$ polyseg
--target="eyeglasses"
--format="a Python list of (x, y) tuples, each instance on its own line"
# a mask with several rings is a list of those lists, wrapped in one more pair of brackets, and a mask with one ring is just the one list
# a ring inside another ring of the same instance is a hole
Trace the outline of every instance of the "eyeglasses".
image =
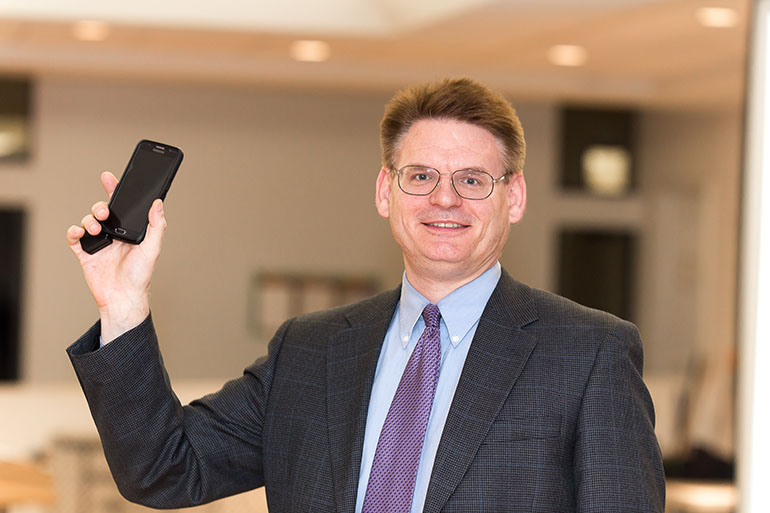
[(431, 194), (439, 185), (442, 174), (449, 174), (451, 178), (451, 184), (456, 193), (462, 198), (472, 200), (481, 200), (490, 196), (494, 189), (494, 184), (505, 180), (507, 175), (496, 178), (484, 171), (469, 169), (457, 170), (451, 173), (441, 173), (436, 169), (423, 166), (408, 165), (396, 170), (390, 170), (397, 175), (400, 189), (405, 193), (411, 195), (423, 196)]

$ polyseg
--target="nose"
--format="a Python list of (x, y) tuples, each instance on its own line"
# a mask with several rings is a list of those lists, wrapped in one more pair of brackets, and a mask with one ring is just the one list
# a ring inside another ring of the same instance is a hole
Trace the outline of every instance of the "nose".
[(450, 174), (444, 174), (442, 173), (439, 178), (439, 182), (436, 187), (429, 196), (431, 203), (440, 207), (447, 208), (459, 205), (462, 201), (462, 199), (455, 190), (452, 184), (452, 178)]

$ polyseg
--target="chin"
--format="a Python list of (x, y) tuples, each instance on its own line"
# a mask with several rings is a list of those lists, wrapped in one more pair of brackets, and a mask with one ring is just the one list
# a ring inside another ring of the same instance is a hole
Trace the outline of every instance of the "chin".
[(424, 254), (426, 259), (436, 264), (461, 264), (468, 256), (460, 252), (442, 250), (440, 251), (435, 251)]
[(473, 268), (473, 264), (462, 258), (450, 258), (445, 257), (441, 258), (430, 259), (429, 268), (436, 272), (453, 276), (465, 274), (471, 269)]

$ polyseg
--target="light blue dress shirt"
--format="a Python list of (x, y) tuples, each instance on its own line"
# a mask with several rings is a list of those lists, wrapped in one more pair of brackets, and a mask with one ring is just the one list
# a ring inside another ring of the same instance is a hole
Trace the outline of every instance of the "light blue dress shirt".
[[(474, 335), (482, 313), (501, 275), (501, 264), (497, 263), (471, 282), (457, 289), (439, 301), (438, 306), (441, 313), (441, 362), (440, 373), (422, 450), (411, 509), (412, 513), (422, 512), (437, 450), (452, 400)], [(378, 439), (391, 403), (409, 358), (425, 326), (421, 313), (430, 302), (414, 289), (404, 273), (400, 300), (385, 337), (377, 366), (369, 405), (357, 494), (356, 513), (361, 512)]]

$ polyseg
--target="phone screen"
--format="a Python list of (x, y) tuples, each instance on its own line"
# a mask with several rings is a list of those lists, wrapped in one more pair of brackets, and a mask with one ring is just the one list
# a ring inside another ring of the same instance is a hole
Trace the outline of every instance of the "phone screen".
[(163, 198), (180, 163), (182, 154), (177, 148), (148, 141), (141, 141), (135, 151), (110, 203), (110, 215), (103, 225), (106, 231), (115, 237), (132, 242), (140, 242), (143, 238), (147, 226), (149, 209), (156, 198)]

